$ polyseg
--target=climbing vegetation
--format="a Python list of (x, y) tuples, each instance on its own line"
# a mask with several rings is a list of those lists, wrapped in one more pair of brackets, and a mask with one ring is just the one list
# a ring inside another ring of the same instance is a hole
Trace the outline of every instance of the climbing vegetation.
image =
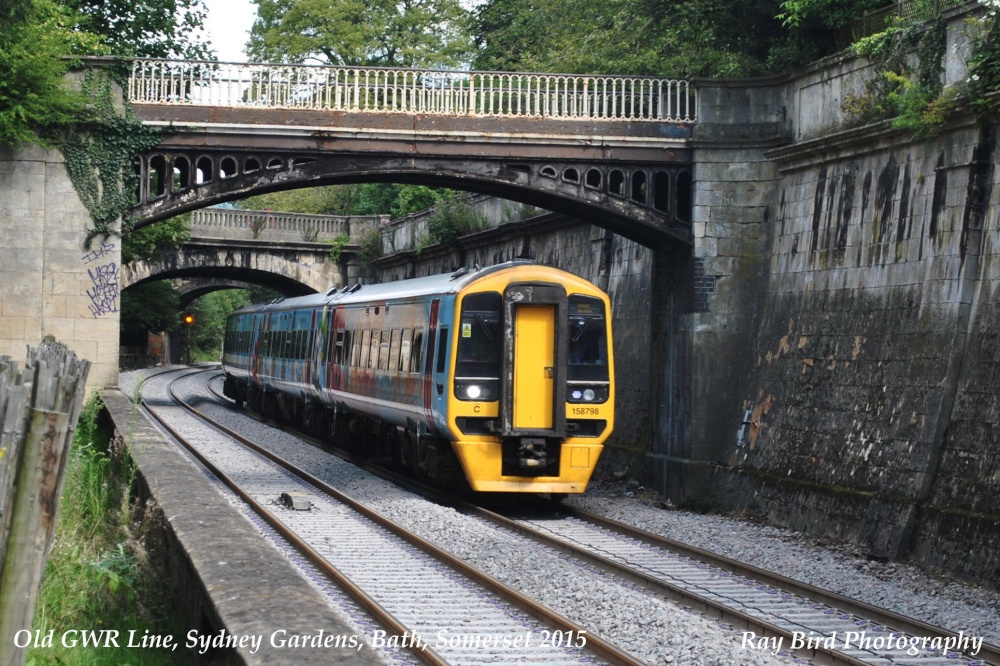
[(142, 152), (161, 142), (162, 130), (146, 126), (125, 107), (120, 110), (115, 106), (120, 97), (116, 95), (111, 72), (91, 69), (85, 73), (83, 92), (90, 101), (87, 122), (68, 127), (58, 142), (58, 146), (65, 158), (67, 172), (82, 202), (87, 209), (94, 225), (85, 240), (86, 247), (97, 236), (110, 236), (120, 233), (112, 227), (117, 220), (122, 219), (122, 236), (131, 231), (131, 221), (123, 216), (134, 203), (139, 182), (136, 160)]

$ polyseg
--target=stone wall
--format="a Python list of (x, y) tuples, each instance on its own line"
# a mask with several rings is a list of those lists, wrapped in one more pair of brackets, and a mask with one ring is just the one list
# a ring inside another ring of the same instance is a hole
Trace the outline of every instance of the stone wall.
[[(903, 557), (995, 585), (1000, 579), (1000, 440), (995, 427), (1000, 410), (1000, 348), (996, 302), (1000, 240), (1000, 190), (996, 127), (981, 127), (970, 114), (955, 116), (945, 131), (929, 141), (916, 141), (887, 122), (849, 130), (840, 109), (846, 95), (860, 93), (872, 70), (865, 61), (832, 57), (791, 76), (751, 81), (699, 82), (702, 121), (695, 132), (695, 280), (708, 281), (703, 310), (684, 317), (691, 340), (691, 434), (689, 446), (654, 456), (652, 468), (664, 493), (679, 499), (708, 494), (791, 527), (852, 542), (877, 557)], [(944, 84), (957, 85), (965, 77), (962, 11), (951, 11)]]
[(118, 325), (120, 248), (116, 239), (104, 242), (98, 237), (90, 249), (84, 248), (84, 240), (91, 221), (67, 176), (61, 154), (54, 150), (26, 147), (18, 150), (0, 149), (0, 231), (4, 246), (4, 258), (0, 265), (0, 353), (24, 362), (27, 345), (36, 346), (47, 336), (51, 336), (92, 364), (88, 379), (88, 389), (117, 385), (118, 359)]
[[(541, 263), (563, 269), (587, 279), (606, 291), (612, 300), (616, 385), (616, 428), (601, 462), (602, 468), (614, 473), (622, 473), (640, 461), (648, 446), (651, 425), (649, 416), (651, 362), (649, 356), (651, 328), (652, 277), (655, 253), (636, 243), (588, 223), (548, 214), (520, 222), (513, 222), (463, 238), (456, 244), (424, 248), (419, 255), (405, 248), (376, 262), (375, 271), (379, 282), (436, 274), (474, 265), (488, 266), (518, 258), (531, 258)], [(417, 235), (395, 229), (396, 237), (413, 237)]]

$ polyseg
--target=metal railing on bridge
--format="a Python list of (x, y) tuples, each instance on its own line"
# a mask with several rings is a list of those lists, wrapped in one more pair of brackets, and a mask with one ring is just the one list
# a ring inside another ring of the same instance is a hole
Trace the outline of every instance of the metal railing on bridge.
[(136, 59), (127, 88), (130, 102), (139, 104), (194, 105), (274, 109), (312, 109), (340, 111), (494, 117), (640, 121), (692, 123), (697, 121), (696, 89), (684, 80), (643, 77), (426, 70), (296, 65), (222, 63), (218, 62)]

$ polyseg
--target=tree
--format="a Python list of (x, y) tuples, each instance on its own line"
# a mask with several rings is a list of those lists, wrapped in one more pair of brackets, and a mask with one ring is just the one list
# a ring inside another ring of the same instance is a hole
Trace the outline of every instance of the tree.
[(469, 15), (458, 0), (253, 0), (257, 6), (257, 18), (252, 28), (248, 51), (252, 60), (274, 62), (302, 62), (313, 60), (332, 65), (402, 67), (455, 67), (465, 63), (471, 49), (468, 27)]
[(176, 329), (179, 325), (179, 297), (168, 281), (158, 281), (134, 286), (121, 292), (120, 338), (123, 344), (145, 345), (148, 331), (168, 331)]
[(199, 36), (207, 12), (201, 0), (65, 0), (66, 4), (81, 15), (79, 29), (100, 35), (112, 55), (130, 57), (207, 59), (213, 55), (210, 49)]
[(606, 0), (579, 4), (573, 0), (488, 0), (476, 9), (473, 33), (477, 49), (474, 61), (475, 69), (685, 77), (698, 76), (749, 76), (769, 71), (770, 51), (788, 35), (776, 18), (779, 8), (778, 0), (732, 2), (728, 0)]
[(123, 265), (130, 264), (138, 260), (157, 261), (163, 259), (163, 253), (179, 249), (190, 237), (190, 213), (182, 215), (136, 229), (127, 226), (123, 229), (122, 252), (121, 261)]
[(285, 212), (336, 215), (346, 215), (355, 214), (360, 192), (360, 185), (330, 185), (282, 191), (253, 196), (240, 202), (241, 207), (251, 210), (272, 210)]
[(52, 0), (5, 0), (0, 6), (0, 74), (0, 145), (13, 146), (26, 143), (52, 145), (61, 130), (84, 119), (86, 115), (85, 99), (81, 94), (67, 89), (62, 83), (71, 63), (62, 57), (98, 52), (98, 41), (94, 35), (72, 30), (76, 19), (71, 12)]

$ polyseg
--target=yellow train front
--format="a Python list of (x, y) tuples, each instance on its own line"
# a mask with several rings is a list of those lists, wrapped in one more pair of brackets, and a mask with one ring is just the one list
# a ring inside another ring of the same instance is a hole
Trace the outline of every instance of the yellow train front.
[(226, 376), (225, 392), (239, 404), (306, 427), (370, 456), (387, 456), (444, 485), (454, 485), (461, 476), (475, 492), (583, 493), (614, 424), (614, 389), (609, 297), (587, 281), (564, 271), (522, 260), (485, 268), (353, 288), (244, 308), (230, 315), (223, 361)]
[(471, 487), (477, 491), (506, 492), (583, 493), (614, 424), (614, 378), (609, 298), (592, 284), (569, 273), (538, 265), (523, 264), (485, 274), (469, 283), (456, 295), (453, 330), (459, 331), (451, 347), (451, 367), (446, 406), (439, 417)]

